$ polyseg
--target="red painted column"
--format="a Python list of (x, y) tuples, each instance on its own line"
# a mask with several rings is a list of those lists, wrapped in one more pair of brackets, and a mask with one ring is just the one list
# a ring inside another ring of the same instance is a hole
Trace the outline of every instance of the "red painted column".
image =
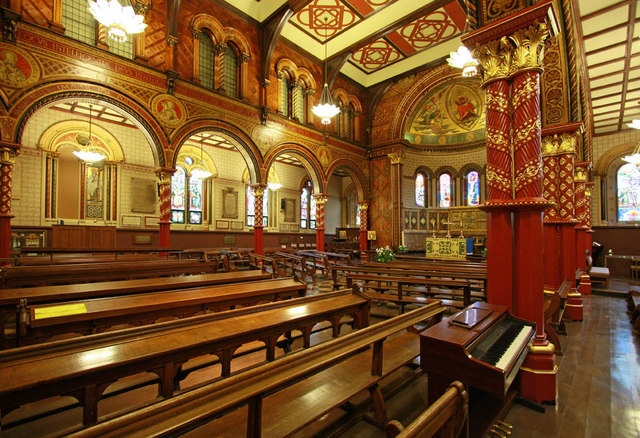
[(559, 216), (558, 209), (558, 202), (557, 159), (556, 155), (558, 142), (556, 136), (547, 136), (542, 138), (543, 182), (543, 197), (554, 204), (545, 210), (543, 218), (544, 222), (543, 228), (544, 232), (544, 287), (545, 291), (557, 291), (560, 285), (560, 257), (559, 228), (557, 221)]
[(547, 223), (545, 222), (543, 227), (544, 229), (544, 290), (554, 291), (558, 290), (560, 283), (560, 247), (559, 224), (555, 223)]
[(170, 248), (170, 236), (171, 214), (171, 177), (176, 170), (172, 168), (163, 168), (165, 167), (154, 170), (159, 180), (159, 202), (160, 206), (159, 235), (159, 246), (162, 248)]
[[(393, 149), (395, 150), (387, 155), (390, 160), (391, 182), (391, 203), (392, 207), (391, 220), (391, 230), (392, 234), (389, 246), (396, 247), (401, 243), (401, 231), (403, 227), (403, 223), (401, 215), (402, 205), (402, 162), (404, 158), (404, 154), (403, 150)], [(380, 244), (380, 240), (376, 243)], [(381, 238), (378, 235), (378, 240)]]
[[(587, 251), (591, 254), (590, 236), (589, 229), (590, 231), (591, 216), (590, 195), (587, 197), (587, 191), (593, 184), (587, 182), (587, 175), (591, 162), (578, 162), (576, 165), (575, 181), (576, 189), (576, 217), (579, 222), (576, 228), (576, 238), (577, 242), (576, 249), (576, 261), (577, 269), (581, 270), (580, 282), (581, 286), (579, 291), (590, 294), (591, 290), (590, 283), (590, 279), (587, 273), (587, 265), (586, 261)], [(586, 285), (582, 286), (583, 281)]]
[(368, 247), (367, 231), (368, 229), (368, 215), (369, 201), (358, 201), (360, 218), (360, 227), (359, 231), (360, 233), (360, 249), (362, 254), (366, 254)]
[(315, 194), (316, 208), (316, 249), (319, 251), (325, 251), (325, 206), (327, 199), (327, 194)]
[(253, 190), (254, 194), (254, 252), (257, 254), (263, 255), (264, 251), (263, 246), (263, 200), (265, 185), (263, 184), (257, 184), (251, 186)]
[(21, 145), (14, 143), (2, 141), (0, 144), (0, 258), (10, 258), (11, 228), (11, 220), (14, 216), (11, 213), (12, 191), (12, 171), (16, 156), (20, 149)]
[(510, 130), (511, 128), (509, 92), (509, 82), (503, 78), (499, 78), (484, 84), (486, 105), (487, 159), (487, 200), (481, 207), (487, 214), (487, 299), (488, 303), (504, 305), (513, 311), (513, 235), (512, 212), (510, 206), (513, 194), (512, 187), (512, 164)]

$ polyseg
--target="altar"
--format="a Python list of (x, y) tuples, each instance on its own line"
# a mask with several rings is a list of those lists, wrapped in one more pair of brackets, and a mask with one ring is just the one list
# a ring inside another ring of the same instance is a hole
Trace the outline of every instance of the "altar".
[(426, 250), (425, 254), (426, 258), (446, 260), (465, 260), (467, 252), (467, 239), (463, 237), (446, 237), (442, 238), (434, 237), (426, 237)]

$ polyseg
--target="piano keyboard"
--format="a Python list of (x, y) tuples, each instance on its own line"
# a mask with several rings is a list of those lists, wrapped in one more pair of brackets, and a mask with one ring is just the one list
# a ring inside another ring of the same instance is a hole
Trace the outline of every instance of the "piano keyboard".
[(534, 329), (532, 326), (526, 325), (510, 320), (503, 320), (495, 330), (481, 341), (471, 352), (471, 356), (481, 361), (494, 366), (502, 370), (505, 370), (514, 356), (518, 354), (521, 350), (522, 345), (528, 341)]

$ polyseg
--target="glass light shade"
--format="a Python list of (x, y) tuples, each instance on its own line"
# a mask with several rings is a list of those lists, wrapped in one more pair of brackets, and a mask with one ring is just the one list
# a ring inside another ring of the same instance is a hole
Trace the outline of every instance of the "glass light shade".
[(191, 171), (191, 176), (195, 177), (199, 179), (203, 180), (213, 175), (211, 174), (213, 173), (198, 169), (193, 169), (195, 170)]
[(328, 84), (325, 82), (321, 96), (320, 103), (312, 108), (312, 113), (321, 118), (321, 124), (331, 124), (331, 118), (337, 115), (341, 111), (338, 107), (334, 105), (329, 92)]
[(636, 146), (632, 154), (633, 155), (629, 155), (622, 158), (623, 161), (633, 164), (637, 166), (640, 166), (640, 141)]
[(447, 60), (447, 62), (451, 67), (458, 68), (462, 69), (462, 75), (466, 77), (470, 77), (475, 76), (478, 72), (477, 66), (479, 65), (478, 61), (474, 59), (470, 51), (464, 46), (460, 46), (456, 52), (450, 52), (450, 56)]
[(282, 184), (278, 183), (268, 183), (267, 188), (270, 190), (275, 191), (281, 188), (282, 186)]
[(627, 126), (631, 128), (638, 129), (640, 130), (640, 119), (634, 119), (631, 123), (627, 123)]
[(97, 0), (89, 2), (89, 8), (91, 13), (96, 20), (106, 27), (108, 36), (116, 41), (123, 42), (127, 41), (127, 34), (135, 34), (143, 32), (147, 25), (143, 22), (144, 18), (142, 15), (137, 15), (131, 6), (122, 6), (118, 0)]
[(78, 151), (73, 151), (73, 154), (81, 160), (86, 162), (93, 163), (98, 162), (103, 160), (107, 157), (97, 152), (88, 151), (84, 150), (80, 150)]

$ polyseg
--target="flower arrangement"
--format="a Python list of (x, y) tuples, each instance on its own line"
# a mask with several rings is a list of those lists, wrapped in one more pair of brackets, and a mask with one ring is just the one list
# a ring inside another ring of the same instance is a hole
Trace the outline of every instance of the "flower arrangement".
[(397, 249), (398, 254), (404, 254), (408, 253), (408, 250), (406, 246), (402, 245), (399, 245)]
[(376, 249), (375, 255), (375, 259), (376, 261), (381, 263), (385, 263), (389, 261), (395, 260), (395, 255), (392, 249), (388, 246), (384, 247), (380, 247)]

